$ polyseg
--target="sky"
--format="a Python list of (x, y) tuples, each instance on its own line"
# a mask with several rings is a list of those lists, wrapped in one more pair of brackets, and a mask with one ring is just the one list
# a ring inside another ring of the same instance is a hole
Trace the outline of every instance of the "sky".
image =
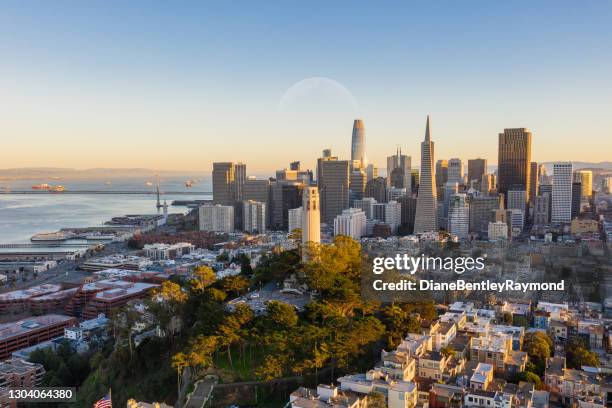
[(241, 161), (247, 163), (249, 174), (265, 174), (288, 166), (289, 161), (302, 160), (303, 167), (314, 168), (322, 149), (329, 148), (340, 158), (349, 158), (353, 118), (365, 120), (367, 154), (370, 162), (384, 168), (385, 158), (400, 147), (418, 163), (427, 114), (431, 115), (432, 138), (436, 144), (436, 159), (486, 157), (491, 165), (497, 162), (497, 134), (505, 128), (526, 127), (533, 132), (532, 159), (536, 161), (576, 160), (598, 162), (612, 159), (612, 1), (470, 1), (402, 2), (316, 1), (301, 2), (273, 1), (158, 2), (152, 1), (31, 1), (2, 1), (0, 25), (0, 168), (43, 166), (84, 168), (99, 167), (133, 167), (210, 172), (212, 161)]

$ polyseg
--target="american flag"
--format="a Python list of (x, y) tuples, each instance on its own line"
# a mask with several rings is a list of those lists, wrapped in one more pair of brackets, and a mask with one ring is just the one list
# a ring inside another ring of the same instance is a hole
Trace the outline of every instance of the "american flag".
[(110, 394), (106, 394), (103, 398), (94, 403), (93, 408), (112, 408), (112, 403), (111, 399)]

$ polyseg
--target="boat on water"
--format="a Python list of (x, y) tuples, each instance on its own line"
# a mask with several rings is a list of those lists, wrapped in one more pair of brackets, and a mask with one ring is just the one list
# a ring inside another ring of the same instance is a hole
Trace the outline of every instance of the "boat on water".
[(151, 181), (147, 181), (145, 184), (145, 185), (151, 187), (149, 186), (153, 186), (153, 183)]
[(192, 187), (192, 186), (194, 182), (193, 180), (186, 180), (185, 183), (185, 187), (189, 187), (188, 188)]
[(58, 186), (50, 186), (48, 190), (51, 192), (61, 192), (65, 191), (65, 187), (61, 185), (56, 185)]
[(112, 181), (107, 181), (103, 184), (107, 185), (111, 185), (112, 183)]

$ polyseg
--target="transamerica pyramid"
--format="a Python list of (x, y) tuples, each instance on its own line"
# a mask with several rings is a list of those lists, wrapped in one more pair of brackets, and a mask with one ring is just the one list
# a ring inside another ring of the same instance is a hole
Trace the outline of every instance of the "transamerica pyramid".
[(433, 232), (438, 230), (437, 219), (437, 195), (434, 170), (434, 144), (431, 140), (429, 115), (428, 114), (426, 126), (425, 139), (421, 144), (421, 159), (420, 182), (418, 191), (414, 233), (420, 233)]

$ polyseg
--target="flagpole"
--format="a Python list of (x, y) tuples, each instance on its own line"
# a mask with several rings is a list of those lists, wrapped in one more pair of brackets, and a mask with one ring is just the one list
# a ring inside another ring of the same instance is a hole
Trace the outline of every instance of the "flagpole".
[(110, 407), (112, 408), (112, 388), (109, 387), (109, 393)]

